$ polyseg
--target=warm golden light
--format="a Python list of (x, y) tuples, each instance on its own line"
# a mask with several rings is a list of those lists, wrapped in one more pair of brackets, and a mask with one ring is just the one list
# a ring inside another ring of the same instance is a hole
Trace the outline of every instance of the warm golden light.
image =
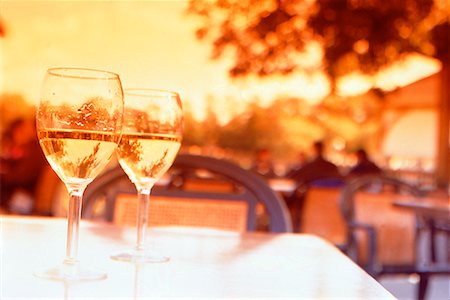
[[(278, 96), (298, 97), (316, 104), (331, 92), (326, 77), (314, 69), (320, 61), (321, 53), (317, 45), (311, 44), (301, 58), (301, 65), (308, 71), (285, 77), (274, 76), (263, 80), (252, 78), (234, 82), (227, 77), (228, 59), (211, 62), (209, 45), (198, 41), (195, 36), (196, 19), (186, 15), (187, 1), (103, 2), (2, 2), (2, 13), (6, 34), (0, 41), (2, 50), (2, 92), (23, 94), (28, 102), (36, 103), (39, 98), (39, 89), (43, 72), (46, 68), (57, 65), (79, 66), (110, 70), (120, 74), (124, 87), (149, 86), (163, 89), (179, 91), (184, 101), (189, 103), (195, 116), (204, 118), (208, 99), (213, 98), (215, 108), (225, 120), (241, 109), (229, 104), (231, 98), (240, 106), (257, 99), (265, 106)], [(390, 90), (408, 84), (438, 71), (440, 67), (436, 61), (414, 54), (403, 62), (385, 70), (373, 79), (355, 74), (347, 76), (338, 81), (338, 94), (352, 96), (367, 92), (372, 86)], [(370, 47), (364, 39), (355, 44), (355, 50), (362, 53)], [(408, 28), (403, 28), (405, 35)]]

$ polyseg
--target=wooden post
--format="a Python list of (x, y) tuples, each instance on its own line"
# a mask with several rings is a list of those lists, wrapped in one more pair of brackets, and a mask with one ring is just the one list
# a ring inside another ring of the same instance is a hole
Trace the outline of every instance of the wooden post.
[(450, 58), (442, 61), (440, 96), (439, 116), (438, 125), (438, 141), (436, 175), (436, 179), (437, 187), (444, 190), (448, 193), (450, 177), (449, 173), (450, 165), (450, 137), (449, 139), (450, 132), (449, 127), (450, 129)]

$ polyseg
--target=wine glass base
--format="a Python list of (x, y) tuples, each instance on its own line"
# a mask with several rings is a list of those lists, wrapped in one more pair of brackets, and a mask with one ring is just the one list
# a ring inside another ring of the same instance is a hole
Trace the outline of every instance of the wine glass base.
[(120, 261), (130, 262), (138, 264), (145, 263), (161, 263), (166, 262), (170, 260), (170, 258), (159, 253), (153, 250), (147, 249), (130, 249), (113, 255), (112, 254), (111, 259), (115, 260)]
[(70, 264), (65, 264), (47, 269), (39, 270), (34, 272), (35, 276), (46, 279), (64, 281), (87, 281), (100, 280), (104, 279), (108, 276), (105, 272), (95, 269), (87, 267), (81, 266), (78, 264), (68, 265)]

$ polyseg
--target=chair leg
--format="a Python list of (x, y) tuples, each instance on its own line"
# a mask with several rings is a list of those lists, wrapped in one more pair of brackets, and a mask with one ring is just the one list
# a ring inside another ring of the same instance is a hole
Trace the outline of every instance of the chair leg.
[(417, 299), (420, 300), (425, 300), (427, 290), (429, 281), (429, 275), (427, 274), (419, 274), (419, 280), (417, 294)]
[(288, 201), (290, 202), (289, 208), (291, 215), (293, 226), (293, 232), (298, 234), (301, 230), (302, 206), (303, 208), (303, 196), (297, 197), (299, 196), (297, 196), (292, 198)]
[(431, 220), (427, 220), (429, 228), (430, 234), (430, 250), (431, 260), (433, 263), (437, 261), (436, 247), (435, 242), (436, 244), (436, 234), (437, 234), (435, 225), (434, 220), (430, 219)]
[(297, 207), (294, 208), (293, 217), (293, 221), (294, 225), (293, 227), (294, 233), (299, 233), (301, 228), (300, 227), (301, 217), (300, 215), (301, 213)]

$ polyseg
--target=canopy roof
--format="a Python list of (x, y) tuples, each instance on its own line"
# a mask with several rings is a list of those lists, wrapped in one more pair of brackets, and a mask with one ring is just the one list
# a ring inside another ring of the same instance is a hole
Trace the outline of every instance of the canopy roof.
[(388, 93), (385, 97), (386, 108), (398, 109), (421, 108), (436, 108), (439, 106), (441, 82), (441, 74), (439, 72), (417, 81), (409, 85), (399, 88)]

